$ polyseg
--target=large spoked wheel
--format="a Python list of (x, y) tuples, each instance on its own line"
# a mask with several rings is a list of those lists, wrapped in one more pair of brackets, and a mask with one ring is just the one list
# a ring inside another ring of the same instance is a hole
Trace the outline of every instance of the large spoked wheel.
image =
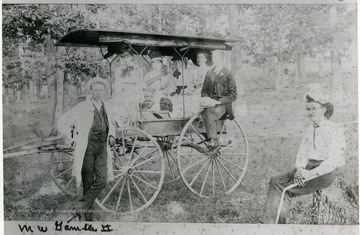
[(72, 152), (68, 151), (57, 151), (51, 153), (51, 176), (57, 186), (65, 193), (71, 196), (77, 196), (79, 192), (79, 190), (76, 186), (76, 180), (74, 176), (72, 176), (73, 160)]
[(244, 176), (248, 163), (248, 145), (245, 133), (239, 123), (235, 120), (218, 121), (217, 125), (219, 144), (217, 147), (209, 147), (206, 138), (205, 124), (201, 112), (190, 119), (185, 126), (181, 133), (177, 147), (177, 157), (179, 172), (182, 179), (189, 190), (198, 196), (205, 198), (217, 197), (229, 194), (235, 190), (239, 185)]
[(164, 180), (165, 172), (165, 163), (161, 148), (153, 137), (140, 129), (128, 127), (130, 128), (118, 129), (116, 132), (116, 146), (112, 149), (113, 159), (113, 166), (114, 180), (109, 183), (106, 189), (103, 190), (96, 200), (96, 202), (100, 208), (118, 213), (137, 212), (146, 208), (151, 205), (159, 193)]

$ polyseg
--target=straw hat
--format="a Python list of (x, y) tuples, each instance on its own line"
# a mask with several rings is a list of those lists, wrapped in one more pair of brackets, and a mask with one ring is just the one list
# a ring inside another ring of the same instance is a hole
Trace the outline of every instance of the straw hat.
[(325, 94), (322, 92), (320, 84), (316, 83), (312, 83), (308, 85), (309, 89), (309, 91), (305, 94), (304, 99), (305, 102), (315, 102), (320, 104), (326, 108), (326, 113), (325, 111), (324, 116), (328, 119), (333, 115), (334, 111), (334, 107), (332, 103), (330, 101), (329, 95)]
[(156, 61), (161, 61), (162, 63), (162, 58), (160, 57), (155, 57), (151, 59), (150, 62), (151, 63), (155, 62)]
[(104, 85), (106, 91), (109, 91), (110, 86), (108, 82), (106, 80), (99, 77), (97, 77), (90, 79), (85, 85), (85, 89), (89, 92), (91, 92), (91, 86), (96, 83), (100, 83)]

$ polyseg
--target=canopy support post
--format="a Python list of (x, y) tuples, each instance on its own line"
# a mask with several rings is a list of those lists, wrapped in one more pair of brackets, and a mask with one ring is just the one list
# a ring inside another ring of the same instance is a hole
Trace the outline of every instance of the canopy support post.
[[(143, 117), (142, 111), (143, 95), (143, 88), (142, 81), (143, 79), (142, 74), (139, 74), (140, 78), (140, 101), (141, 103), (139, 104), (140, 114), (140, 119), (144, 118)], [(149, 62), (144, 58), (143, 54), (145, 50), (146, 50), (148, 46), (146, 46), (142, 49), (140, 53), (133, 48), (131, 44), (129, 44), (129, 46), (138, 56), (138, 64), (140, 67), (140, 60), (139, 56), (140, 56), (151, 66)], [(141, 68), (140, 69), (141, 71)]]
[(99, 46), (100, 50), (100, 51), (102, 55), (106, 60), (108, 62), (109, 66), (109, 72), (110, 76), (109, 76), (110, 92), (110, 96), (112, 96), (112, 89), (113, 91), (112, 84), (112, 64), (118, 56), (118, 54), (116, 54), (115, 58), (110, 61), (106, 58), (105, 58), (105, 54), (104, 54), (101, 46)]
[(188, 52), (190, 48), (191, 47), (187, 47), (187, 48), (186, 52), (182, 55), (177, 50), (175, 47), (173, 47), (174, 51), (180, 56), (182, 63), (182, 74), (181, 72), (182, 80), (182, 92), (183, 108), (183, 118), (185, 118), (185, 104), (184, 87), (184, 62), (185, 64), (184, 58), (185, 56)]

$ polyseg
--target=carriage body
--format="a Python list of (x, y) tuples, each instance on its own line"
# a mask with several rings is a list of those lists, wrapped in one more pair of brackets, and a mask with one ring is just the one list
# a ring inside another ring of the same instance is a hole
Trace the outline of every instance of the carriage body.
[[(158, 195), (164, 182), (168, 183), (181, 179), (189, 190), (196, 195), (204, 198), (224, 196), (232, 192), (240, 185), (248, 165), (248, 145), (245, 133), (238, 120), (217, 120), (217, 131), (220, 144), (215, 148), (210, 148), (208, 145), (203, 114), (199, 112), (189, 117), (184, 114), (186, 109), (183, 97), (182, 111), (182, 117), (172, 118), (168, 111), (156, 111), (157, 118), (153, 115), (154, 111), (142, 109), (142, 104), (138, 104), (140, 117), (136, 120), (116, 129), (116, 145), (112, 148), (113, 170), (115, 178), (99, 196), (95, 201), (100, 208), (119, 213), (136, 212), (144, 209), (151, 205)], [(112, 62), (127, 48), (132, 50), (139, 60), (144, 59), (148, 52), (155, 49), (160, 51), (162, 56), (180, 56), (185, 63), (185, 58), (190, 59), (196, 63), (196, 54), (198, 50), (205, 50), (209, 52), (213, 50), (232, 50), (228, 44), (231, 40), (205, 38), (158, 34), (151, 34), (115, 31), (95, 30), (75, 30), (68, 33), (57, 42), (55, 46), (78, 47), (98, 47), (110, 66), (110, 72)], [(50, 148), (46, 149), (44, 144), (37, 147), (38, 152), (51, 152), (51, 171), (52, 177), (60, 189), (66, 193), (75, 196), (82, 190), (76, 187), (74, 176), (71, 173), (73, 159), (71, 148), (61, 146), (53, 141)], [(182, 83), (184, 86), (184, 75), (182, 71)], [(139, 93), (143, 92), (140, 85)], [(107, 53), (102, 52), (107, 47)], [(181, 67), (184, 71), (184, 62)], [(112, 79), (108, 78), (111, 85)]]

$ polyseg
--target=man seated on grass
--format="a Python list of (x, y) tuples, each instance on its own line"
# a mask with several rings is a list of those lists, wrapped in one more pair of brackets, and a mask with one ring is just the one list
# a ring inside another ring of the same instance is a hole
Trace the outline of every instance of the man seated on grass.
[(278, 223), (284, 224), (291, 205), (291, 198), (296, 196), (305, 195), (327, 187), (331, 185), (335, 179), (337, 168), (345, 165), (345, 159), (344, 155), (346, 143), (345, 142), (344, 131), (340, 125), (328, 120), (333, 115), (333, 105), (327, 101), (327, 96), (323, 95), (320, 89), (316, 90), (305, 96), (306, 102), (306, 110), (311, 123), (310, 127), (305, 132), (300, 147), (298, 151), (295, 164), (296, 168), (289, 171), (270, 178), (269, 189), (264, 213), (261, 219), (260, 223), (271, 224), (276, 223), (277, 215), (283, 189), (296, 182), (297, 186), (286, 191), (283, 204)]

